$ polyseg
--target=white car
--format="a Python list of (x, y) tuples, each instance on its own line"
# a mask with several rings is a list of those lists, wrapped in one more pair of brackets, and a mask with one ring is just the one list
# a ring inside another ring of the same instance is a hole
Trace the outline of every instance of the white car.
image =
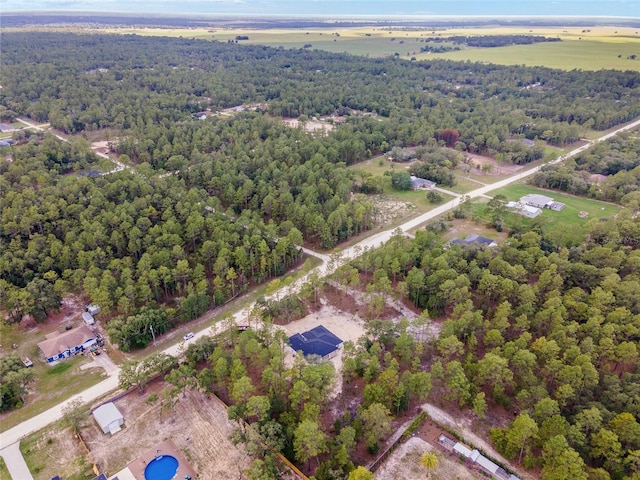
[(183, 339), (186, 341), (189, 340), (194, 337), (194, 333), (192, 332), (190, 332), (185, 335), (184, 335)]

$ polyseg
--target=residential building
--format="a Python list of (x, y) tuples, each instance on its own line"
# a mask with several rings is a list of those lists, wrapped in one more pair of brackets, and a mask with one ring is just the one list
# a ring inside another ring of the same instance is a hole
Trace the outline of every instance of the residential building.
[(313, 355), (317, 355), (323, 359), (329, 359), (336, 355), (337, 351), (342, 347), (343, 341), (323, 326), (321, 325), (303, 333), (297, 333), (289, 338), (290, 345), (294, 352), (301, 351), (305, 357)]
[(49, 364), (78, 354), (91, 347), (96, 344), (96, 335), (86, 324), (81, 326), (67, 331), (37, 344)]

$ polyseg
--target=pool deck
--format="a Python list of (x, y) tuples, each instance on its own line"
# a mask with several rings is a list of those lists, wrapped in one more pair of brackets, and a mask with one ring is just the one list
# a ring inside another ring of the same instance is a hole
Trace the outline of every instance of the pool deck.
[(179, 464), (177, 474), (173, 477), (177, 480), (183, 480), (187, 475), (196, 480), (196, 473), (187, 461), (183, 454), (180, 452), (171, 439), (168, 439), (145, 452), (126, 466), (136, 480), (145, 480), (144, 471), (149, 462), (153, 461), (157, 456), (170, 455), (174, 457), (178, 460)]

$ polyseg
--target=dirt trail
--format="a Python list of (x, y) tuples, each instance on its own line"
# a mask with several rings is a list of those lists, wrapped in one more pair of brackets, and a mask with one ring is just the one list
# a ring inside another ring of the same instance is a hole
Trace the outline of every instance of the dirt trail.
[(524, 472), (502, 456), (501, 454), (497, 452), (491, 444), (473, 432), (471, 419), (466, 416), (455, 417), (451, 414), (432, 404), (427, 403), (422, 405), (422, 407), (434, 421), (459, 433), (462, 437), (463, 441), (473, 448), (476, 448), (483, 451), (489, 456), (496, 460), (513, 472), (517, 472), (522, 480), (535, 478)]

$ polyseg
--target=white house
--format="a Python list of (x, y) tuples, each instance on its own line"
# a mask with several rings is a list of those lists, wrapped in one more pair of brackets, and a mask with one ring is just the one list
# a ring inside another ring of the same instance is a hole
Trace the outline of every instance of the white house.
[(540, 208), (529, 205), (524, 204), (520, 202), (509, 201), (506, 206), (509, 211), (525, 216), (529, 218), (534, 218), (542, 214), (542, 210)]

